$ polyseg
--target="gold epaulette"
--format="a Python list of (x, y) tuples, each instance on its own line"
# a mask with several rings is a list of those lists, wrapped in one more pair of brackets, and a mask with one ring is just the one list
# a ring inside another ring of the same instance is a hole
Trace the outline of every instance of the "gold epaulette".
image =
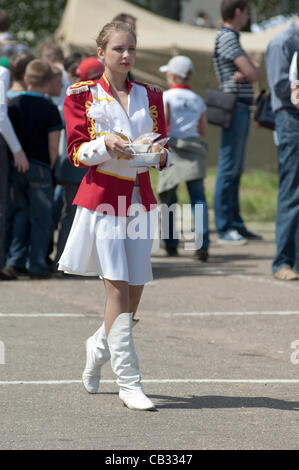
[(157, 85), (146, 84), (147, 87), (152, 91), (161, 92), (163, 91), (162, 88)]
[(82, 81), (74, 84), (70, 86), (67, 90), (67, 95), (69, 96), (73, 94), (77, 94), (88, 91), (89, 89), (89, 87), (97, 85), (96, 84), (96, 82), (91, 80), (89, 81)]
[(134, 83), (145, 86), (147, 88), (151, 91), (155, 91), (161, 93), (163, 92), (162, 88), (159, 86), (137, 81), (134, 81)]

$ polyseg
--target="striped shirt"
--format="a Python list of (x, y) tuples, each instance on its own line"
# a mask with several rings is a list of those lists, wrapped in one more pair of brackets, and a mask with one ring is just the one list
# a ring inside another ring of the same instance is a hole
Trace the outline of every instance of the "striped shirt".
[(228, 93), (238, 93), (238, 101), (251, 105), (253, 101), (254, 90), (252, 85), (245, 80), (241, 83), (236, 83), (234, 80), (234, 74), (238, 69), (233, 61), (238, 57), (247, 55), (240, 45), (239, 36), (238, 32), (229, 28), (222, 26), (216, 37), (214, 55), (213, 61), (215, 72), (219, 81), (221, 90)]

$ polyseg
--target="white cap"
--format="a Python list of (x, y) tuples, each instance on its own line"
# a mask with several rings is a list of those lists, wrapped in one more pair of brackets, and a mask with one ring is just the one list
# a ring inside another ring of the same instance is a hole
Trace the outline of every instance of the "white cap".
[(165, 72), (170, 71), (170, 72), (183, 78), (187, 77), (189, 71), (193, 71), (193, 64), (190, 58), (189, 58), (185, 56), (175, 56), (169, 61), (167, 65), (161, 66), (158, 71)]

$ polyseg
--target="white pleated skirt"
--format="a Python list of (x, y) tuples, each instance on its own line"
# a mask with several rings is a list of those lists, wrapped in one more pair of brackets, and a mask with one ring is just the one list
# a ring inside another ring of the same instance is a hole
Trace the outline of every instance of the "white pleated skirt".
[[(129, 217), (118, 217), (99, 213), (77, 206), (76, 212), (70, 233), (64, 250), (58, 264), (58, 269), (66, 273), (87, 276), (98, 276), (111, 280), (125, 281), (132, 285), (143, 285), (153, 280), (151, 262), (151, 252), (157, 221), (157, 211), (146, 212), (135, 206), (136, 214)], [(139, 189), (136, 186), (133, 191), (132, 204), (141, 204)]]

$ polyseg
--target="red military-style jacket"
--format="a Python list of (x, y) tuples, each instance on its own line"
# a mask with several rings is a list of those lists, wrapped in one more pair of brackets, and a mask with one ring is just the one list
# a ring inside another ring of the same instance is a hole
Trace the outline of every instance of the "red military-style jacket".
[(113, 207), (115, 215), (128, 216), (128, 211), (137, 174), (142, 203), (146, 211), (151, 210), (156, 207), (157, 203), (152, 190), (148, 168), (144, 167), (135, 168), (130, 166), (128, 161), (109, 154), (106, 148), (104, 140), (107, 133), (118, 133), (124, 137), (134, 140), (141, 135), (148, 132), (155, 132), (166, 138), (166, 129), (163, 105), (162, 92), (160, 88), (137, 82), (128, 82), (129, 88), (129, 100), (128, 115), (120, 104), (114, 97), (107, 79), (104, 74), (98, 81), (79, 82), (69, 87), (64, 104), (64, 114), (66, 125), (68, 155), (72, 164), (78, 167), (89, 167), (89, 170), (83, 179), (73, 203), (91, 210), (101, 212), (105, 204)]

